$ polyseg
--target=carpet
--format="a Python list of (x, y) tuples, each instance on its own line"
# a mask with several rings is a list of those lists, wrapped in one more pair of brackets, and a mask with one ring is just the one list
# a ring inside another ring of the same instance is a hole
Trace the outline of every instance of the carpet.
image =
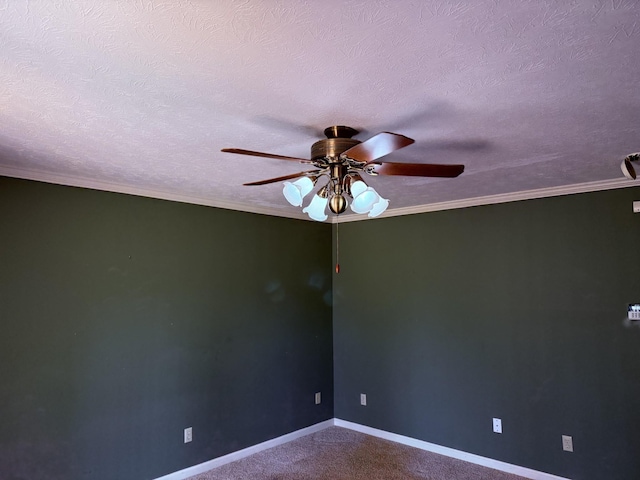
[(323, 430), (222, 466), (189, 478), (189, 480), (335, 480), (526, 480), (522, 477), (381, 439), (340, 427), (330, 427)]

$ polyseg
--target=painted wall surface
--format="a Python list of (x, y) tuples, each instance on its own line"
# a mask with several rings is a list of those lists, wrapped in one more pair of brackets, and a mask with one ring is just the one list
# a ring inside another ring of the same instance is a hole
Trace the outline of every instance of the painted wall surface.
[[(618, 190), (344, 224), (340, 226), (340, 274), (334, 276), (334, 372), (336, 396), (335, 417), (576, 480), (629, 479), (640, 478), (640, 327), (625, 324), (627, 304), (640, 301), (640, 214), (632, 214), (632, 201), (640, 199), (638, 187)], [(562, 452), (561, 435), (572, 435), (575, 453)], [(503, 434), (492, 433), (492, 417), (502, 418)], [(368, 406), (359, 406), (359, 393), (367, 393)]]
[[(144, 198), (5, 178), (0, 178), (0, 477), (5, 480), (70, 479), (136, 480), (156, 478), (333, 417), (330, 226)], [(183, 428), (193, 426), (193, 443), (183, 444)], [(323, 404), (314, 405), (314, 392), (322, 391)]]

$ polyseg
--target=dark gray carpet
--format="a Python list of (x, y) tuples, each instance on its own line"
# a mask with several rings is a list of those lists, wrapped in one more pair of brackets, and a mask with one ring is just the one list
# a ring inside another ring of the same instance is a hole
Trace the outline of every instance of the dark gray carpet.
[(331, 427), (324, 430), (258, 453), (244, 459), (230, 463), (193, 477), (188, 480), (235, 480), (240, 479), (263, 480), (455, 480), (525, 480), (517, 476), (388, 441), (339, 427)]

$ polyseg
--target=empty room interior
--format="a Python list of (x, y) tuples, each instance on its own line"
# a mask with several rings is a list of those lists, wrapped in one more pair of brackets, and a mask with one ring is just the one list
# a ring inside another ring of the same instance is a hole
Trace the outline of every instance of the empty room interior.
[(0, 2), (0, 327), (0, 479), (176, 480), (222, 457), (334, 425), (401, 441), (535, 479), (640, 479), (640, 274), (640, 190), (635, 171), (640, 167), (640, 5), (634, 1), (519, 2), (483, 0), (472, 5), (454, 1), (174, 1)]

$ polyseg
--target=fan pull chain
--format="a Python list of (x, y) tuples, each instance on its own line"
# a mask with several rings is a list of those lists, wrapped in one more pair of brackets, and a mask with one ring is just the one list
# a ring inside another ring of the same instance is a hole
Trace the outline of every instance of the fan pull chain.
[(336, 215), (336, 258), (335, 273), (338, 274), (340, 273), (339, 256), (339, 215)]

